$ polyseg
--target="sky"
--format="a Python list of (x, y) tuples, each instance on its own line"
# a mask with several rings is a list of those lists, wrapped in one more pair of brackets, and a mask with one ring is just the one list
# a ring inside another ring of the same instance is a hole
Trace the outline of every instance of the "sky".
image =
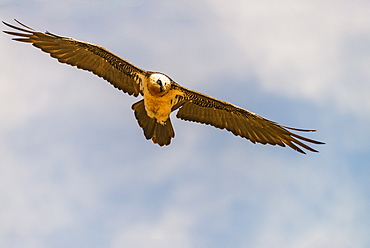
[[(171, 115), (176, 135), (169, 147), (160, 147), (146, 140), (134, 117), (131, 105), (139, 100), (115, 89), (102, 79), (90, 73), (59, 63), (31, 45), (16, 43), (6, 34), (0, 34), (0, 247), (28, 248), (67, 247), (183, 248), (224, 247), (245, 248), (349, 248), (370, 247), (370, 97), (370, 1), (321, 0), (303, 1), (281, 0), (181, 0), (96, 0), (0, 0), (0, 18), (12, 24), (15, 18), (33, 28), (101, 45), (143, 69), (163, 72), (183, 86), (235, 104), (283, 125), (319, 130), (306, 136), (323, 142), (327, 145), (313, 145), (320, 152), (303, 155), (291, 149), (257, 144), (209, 126), (179, 120)], [(10, 30), (3, 25), (1, 30)]]

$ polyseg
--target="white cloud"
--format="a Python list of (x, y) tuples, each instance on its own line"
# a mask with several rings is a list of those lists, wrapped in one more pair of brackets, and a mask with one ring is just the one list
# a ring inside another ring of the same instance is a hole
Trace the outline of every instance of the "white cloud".
[[(366, 66), (369, 59), (370, 50), (367, 44), (370, 38), (369, 28), (370, 18), (366, 9), (366, 3), (358, 4), (346, 1), (243, 1), (208, 1), (209, 5), (223, 18), (225, 28), (244, 50), (247, 56), (252, 58), (255, 71), (262, 85), (267, 89), (283, 95), (300, 98), (304, 97), (323, 104), (334, 103), (345, 112), (354, 112), (358, 114), (370, 109), (370, 101), (367, 96), (370, 91), (370, 75)], [(362, 52), (352, 54), (352, 58), (348, 60), (347, 50), (355, 49), (360, 43)], [(354, 86), (352, 74), (360, 76)], [(354, 66), (354, 70), (347, 70)]]
[(191, 226), (193, 221), (191, 215), (174, 209), (170, 209), (164, 212), (166, 214), (155, 220), (147, 221), (142, 221), (122, 230), (119, 230), (112, 241), (112, 247), (119, 247), (142, 248), (140, 247), (167, 248), (178, 247), (182, 248), (191, 247), (191, 242), (189, 233), (189, 229)]

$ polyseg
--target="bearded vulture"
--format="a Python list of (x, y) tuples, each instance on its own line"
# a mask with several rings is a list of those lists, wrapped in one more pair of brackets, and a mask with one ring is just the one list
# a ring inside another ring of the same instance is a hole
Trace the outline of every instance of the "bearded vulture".
[(277, 145), (284, 147), (287, 145), (300, 153), (305, 153), (301, 148), (314, 152), (318, 151), (303, 143), (301, 140), (315, 144), (325, 144), (296, 134), (288, 130), (307, 132), (317, 131), (293, 128), (281, 125), (227, 102), (219, 100), (198, 92), (182, 87), (165, 74), (158, 72), (153, 72), (144, 70), (123, 59), (100, 46), (53, 34), (49, 32), (39, 32), (15, 20), (21, 27), (16, 26), (3, 22), (6, 26), (22, 32), (3, 31), (7, 34), (17, 36), (12, 40), (29, 43), (56, 58), (59, 62), (68, 64), (77, 68), (89, 71), (111, 83), (116, 88), (136, 97), (140, 94), (144, 98), (131, 106), (139, 125), (143, 130), (144, 136), (160, 146), (169, 145), (175, 135), (170, 118), (170, 113), (178, 109), (176, 117), (185, 120), (211, 125), (220, 129), (226, 129), (235, 135), (248, 139), (254, 143)]

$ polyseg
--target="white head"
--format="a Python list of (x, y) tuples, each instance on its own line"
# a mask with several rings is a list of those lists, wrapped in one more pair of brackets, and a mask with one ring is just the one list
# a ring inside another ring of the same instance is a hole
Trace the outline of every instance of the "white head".
[(171, 80), (165, 75), (160, 73), (154, 73), (149, 76), (148, 91), (154, 96), (161, 96), (167, 93), (170, 89), (171, 84)]

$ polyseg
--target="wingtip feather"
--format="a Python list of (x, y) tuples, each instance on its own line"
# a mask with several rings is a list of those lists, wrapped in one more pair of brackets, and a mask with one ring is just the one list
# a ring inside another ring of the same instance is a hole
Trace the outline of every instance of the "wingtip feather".
[(36, 30), (22, 23), (16, 19), (13, 20), (15, 21), (22, 26), (31, 30), (36, 31)]

